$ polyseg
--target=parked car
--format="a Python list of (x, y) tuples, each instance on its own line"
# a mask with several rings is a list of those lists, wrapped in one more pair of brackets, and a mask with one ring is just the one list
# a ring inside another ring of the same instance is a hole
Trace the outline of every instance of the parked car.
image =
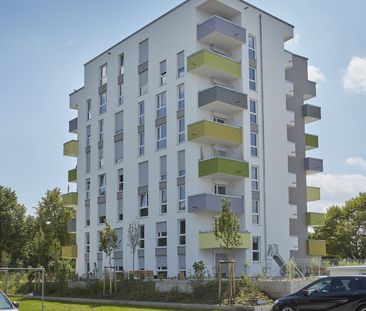
[(1, 291), (0, 292), (0, 310), (3, 311), (20, 311), (17, 309), (19, 306), (19, 304), (15, 302), (11, 302), (5, 294)]
[(294, 311), (317, 310), (332, 310), (336, 311), (340, 310), (345, 311), (366, 311), (366, 276), (336, 276), (332, 277), (326, 277), (318, 279), (302, 289), (296, 292), (276, 300), (272, 308), (273, 311)]

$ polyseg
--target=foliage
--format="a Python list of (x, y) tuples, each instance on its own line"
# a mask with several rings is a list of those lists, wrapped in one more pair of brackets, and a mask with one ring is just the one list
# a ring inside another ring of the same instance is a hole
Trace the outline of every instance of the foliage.
[(206, 267), (203, 261), (197, 261), (199, 262), (194, 262), (194, 264), (192, 266), (194, 272), (193, 279), (194, 277), (194, 282), (193, 284), (194, 288), (202, 284), (202, 283), (204, 279)]
[(296, 263), (292, 257), (286, 264), (286, 270), (288, 277), (289, 280), (291, 280), (295, 278), (296, 274)]
[(222, 200), (222, 209), (220, 213), (216, 216), (215, 221), (215, 228), (214, 232), (215, 234), (215, 238), (219, 241), (220, 247), (224, 249), (228, 261), (230, 258), (230, 249), (241, 245), (241, 238), (239, 233), (240, 227), (240, 222), (238, 218), (232, 211), (230, 207), (230, 199), (223, 197)]
[(111, 258), (112, 254), (115, 250), (119, 248), (121, 242), (118, 238), (114, 230), (106, 220), (105, 224), (105, 228), (101, 231), (100, 236), (101, 250), (106, 254), (109, 259), (109, 267), (111, 267)]
[(271, 304), (272, 300), (265, 294), (260, 291), (256, 283), (251, 280), (248, 276), (242, 276), (240, 281), (238, 285), (236, 287), (238, 288), (235, 299), (236, 304), (243, 305), (251, 306), (255, 306), (259, 300), (265, 302), (265, 304)]
[(319, 273), (319, 263), (317, 258), (315, 257), (313, 257), (310, 264), (310, 274), (312, 278), (315, 278)]
[(366, 258), (366, 193), (360, 193), (359, 196), (346, 201), (344, 206), (333, 206), (329, 208), (325, 216), (325, 226), (317, 227), (311, 237), (315, 239), (326, 240), (327, 256), (335, 258), (344, 258), (357, 259)]
[(131, 250), (133, 257), (133, 271), (135, 270), (134, 266), (135, 260), (135, 254), (137, 246), (138, 246), (140, 234), (139, 233), (139, 226), (137, 222), (132, 222), (134, 223), (130, 223), (128, 227), (128, 236), (129, 246), (131, 249)]

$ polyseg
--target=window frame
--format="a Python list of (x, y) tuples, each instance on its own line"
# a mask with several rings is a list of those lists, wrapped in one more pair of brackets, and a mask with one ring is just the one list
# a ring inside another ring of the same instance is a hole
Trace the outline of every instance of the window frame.
[[(187, 229), (186, 225), (187, 225), (186, 219), (178, 219), (178, 245), (180, 246), (184, 246), (186, 245)], [(182, 226), (181, 228), (181, 223), (184, 222), (184, 233), (181, 232)], [(182, 244), (182, 237), (184, 241)]]
[[(184, 54), (184, 50), (183, 50), (177, 53), (177, 78), (180, 78), (184, 76), (185, 74), (185, 63)], [(180, 56), (182, 59), (182, 66), (179, 65), (180, 61)]]
[[(186, 185), (184, 184), (178, 186), (178, 211), (185, 211), (186, 209)], [(182, 198), (182, 192), (184, 195)], [(183, 191), (182, 190), (183, 188)]]
[(167, 95), (166, 91), (165, 91), (156, 95), (156, 118), (159, 119), (167, 116)]
[(257, 75), (256, 68), (252, 66), (249, 66), (249, 76), (248, 74), (249, 82), (249, 89), (252, 91), (257, 91), (256, 78)]
[[(178, 131), (178, 144), (184, 143), (185, 141), (185, 132), (186, 134), (185, 127), (185, 118), (184, 116), (178, 119), (177, 118), (178, 127), (177, 125)], [(180, 123), (183, 122), (183, 125)]]
[[(250, 123), (253, 124), (258, 124), (258, 108), (257, 101), (253, 99), (250, 99), (249, 102), (250, 119)], [(254, 107), (254, 109), (251, 108)]]
[(107, 92), (104, 92), (100, 94), (100, 98), (99, 113), (100, 115), (106, 113), (107, 111)]
[[(259, 191), (259, 168), (260, 167), (252, 165), (254, 166), (251, 166), (251, 190), (255, 191)], [(256, 176), (253, 176), (254, 175)]]
[(167, 189), (165, 188), (161, 188), (159, 192), (160, 202), (160, 214), (166, 214), (167, 212)]
[(144, 101), (140, 101), (138, 104), (138, 124), (139, 126), (145, 124), (145, 103)]
[(101, 86), (105, 84), (107, 84), (108, 80), (107, 82), (107, 63), (106, 63), (100, 66), (100, 84)]
[(123, 75), (125, 72), (125, 66), (124, 68), (125, 61), (125, 57), (124, 53), (121, 53), (119, 56), (119, 75)]
[[(159, 125), (161, 126), (156, 127), (157, 135), (156, 143), (157, 149), (158, 150), (166, 149), (167, 147), (167, 125), (165, 124)], [(163, 135), (164, 133), (164, 137)]]
[(258, 134), (255, 132), (250, 132), (250, 155), (253, 157), (258, 157)]
[[(162, 61), (161, 61), (159, 65), (160, 72), (159, 79), (160, 84), (158, 85), (162, 86), (166, 84), (167, 80), (167, 61), (166, 59)], [(165, 71), (161, 69), (163, 64), (165, 68)], [(165, 62), (165, 66), (164, 64)]]
[(138, 133), (138, 156), (144, 156), (145, 152), (145, 132), (142, 132)]
[(252, 225), (260, 225), (260, 204), (259, 200), (252, 199)]
[[(184, 83), (177, 86), (178, 98), (178, 111), (181, 110), (185, 109), (185, 94)], [(183, 97), (180, 96), (183, 94)], [(183, 90), (182, 92), (180, 91)]]
[(92, 116), (91, 110), (92, 106), (91, 106), (92, 104), (91, 99), (88, 99), (86, 102), (86, 121), (91, 120)]
[(98, 192), (99, 196), (107, 195), (106, 194), (106, 174), (101, 174), (99, 175), (98, 176)]
[[(253, 236), (252, 239), (252, 261), (255, 262), (261, 262), (261, 250), (260, 252), (261, 245), (261, 241), (260, 236)], [(255, 243), (257, 246), (257, 248), (254, 248)], [(258, 257), (256, 260), (255, 257), (258, 256)], [(256, 242), (254, 241), (257, 240)]]
[[(249, 34), (248, 37), (248, 58), (251, 60), (256, 60), (256, 37), (252, 35)], [(251, 46), (251, 38), (253, 42), (253, 46)]]

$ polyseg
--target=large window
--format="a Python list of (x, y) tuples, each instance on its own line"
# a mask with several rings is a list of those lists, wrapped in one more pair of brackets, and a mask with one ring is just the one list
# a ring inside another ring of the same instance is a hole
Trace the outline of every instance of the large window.
[(250, 133), (251, 152), (251, 156), (256, 157), (258, 156), (258, 148), (257, 133), (253, 132)]
[(167, 128), (166, 124), (164, 124), (162, 125), (157, 127), (157, 150), (163, 149), (167, 147)]
[(164, 61), (160, 62), (160, 85), (164, 85), (166, 84), (167, 76), (167, 63), (165, 59)]
[(185, 142), (185, 118), (183, 117), (178, 119), (178, 143), (182, 143)]
[(186, 209), (185, 192), (186, 194), (185, 188), (185, 184), (178, 186), (178, 210), (181, 211)]
[(184, 51), (182, 51), (177, 54), (177, 76), (178, 78), (184, 76), (185, 68), (184, 63), (185, 65), (184, 55)]
[(259, 225), (260, 221), (260, 212), (259, 201), (257, 200), (252, 200), (252, 224), (255, 225)]
[(248, 38), (248, 53), (249, 59), (256, 59), (256, 41), (254, 36), (249, 35)]
[(178, 236), (178, 245), (186, 245), (186, 223), (185, 219), (180, 219), (182, 220), (178, 220), (179, 235)]
[(143, 217), (148, 216), (148, 203), (149, 205), (148, 198), (148, 193), (144, 193), (139, 195), (139, 203), (140, 217)]
[(253, 91), (256, 91), (256, 70), (255, 68), (250, 66), (249, 69), (249, 89)]
[(100, 102), (99, 113), (102, 114), (106, 112), (107, 110), (107, 93), (105, 92), (100, 95)]
[(92, 115), (91, 114), (91, 99), (88, 99), (86, 103), (86, 120), (90, 120)]
[(157, 95), (157, 118), (165, 117), (166, 115), (166, 92), (164, 92)]
[(167, 213), (167, 189), (165, 188), (166, 189), (161, 189), (160, 192), (160, 213), (163, 214)]
[(105, 195), (106, 193), (106, 175), (104, 174), (98, 176), (99, 180), (99, 193), (100, 197), (101, 195)]
[(157, 247), (166, 247), (167, 245), (167, 226), (166, 222), (156, 223), (157, 229)]
[(148, 70), (145, 70), (139, 73), (139, 95), (142, 95), (147, 93), (148, 91)]
[(145, 120), (144, 115), (145, 117), (145, 108), (144, 101), (142, 101), (138, 103), (138, 125), (143, 125)]
[(107, 64), (105, 64), (100, 67), (100, 85), (103, 85), (107, 83)]
[(252, 166), (251, 169), (251, 184), (252, 190), (257, 191), (259, 190), (259, 168), (256, 166)]
[(118, 112), (115, 115), (115, 134), (119, 134), (123, 132), (124, 126), (124, 114), (123, 110)]
[(184, 84), (182, 84), (178, 86), (178, 110), (181, 110), (185, 108), (185, 97)]
[(100, 120), (98, 124), (99, 136), (99, 141), (103, 141), (104, 136), (103, 132), (104, 134), (104, 120), (102, 120), (104, 119)]
[(139, 228), (139, 247), (140, 249), (144, 249), (145, 247), (145, 230), (144, 225), (140, 225)]
[(139, 43), (139, 64), (142, 64), (148, 61), (149, 47), (149, 43), (148, 39), (145, 39), (145, 40)]
[(138, 135), (138, 154), (139, 156), (143, 156), (144, 155), (145, 147), (145, 137), (144, 132), (140, 132)]
[(252, 241), (252, 261), (255, 262), (259, 262), (260, 260), (260, 237), (256, 236), (253, 236)]
[(250, 123), (255, 124), (257, 124), (257, 102), (255, 100), (251, 99), (250, 99), (249, 103), (250, 113)]
[(227, 187), (228, 186), (224, 185), (215, 184), (214, 187), (214, 194), (221, 195), (226, 195), (227, 193)]

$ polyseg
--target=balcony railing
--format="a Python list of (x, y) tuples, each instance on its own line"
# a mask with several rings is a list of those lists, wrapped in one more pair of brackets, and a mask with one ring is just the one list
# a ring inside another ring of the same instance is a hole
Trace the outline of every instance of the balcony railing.
[(78, 141), (76, 140), (71, 140), (65, 143), (64, 142), (63, 148), (63, 152), (64, 156), (78, 157)]
[(325, 214), (323, 213), (310, 212), (306, 213), (306, 221), (308, 226), (316, 227), (317, 226), (323, 226), (325, 223)]
[(77, 257), (77, 245), (72, 245), (68, 246), (63, 246), (62, 249), (62, 258), (67, 259), (76, 259)]
[(304, 159), (304, 165), (307, 176), (308, 175), (316, 173), (323, 172), (323, 161), (324, 160), (315, 158), (309, 157)]
[(78, 193), (76, 192), (72, 192), (64, 194), (62, 196), (63, 201), (66, 207), (67, 206), (76, 207), (78, 204)]
[(305, 134), (305, 144), (306, 150), (311, 150), (319, 147), (319, 145), (318, 136), (316, 135), (309, 134)]
[(68, 182), (72, 183), (77, 182), (77, 168), (75, 168), (68, 171)]
[(313, 256), (326, 256), (326, 241), (324, 240), (308, 240), (307, 243), (307, 247), (308, 255)]
[(230, 203), (230, 207), (232, 211), (236, 214), (244, 214), (244, 198), (235, 196), (210, 194), (204, 193), (202, 194), (193, 195), (188, 197), (188, 212), (193, 213), (217, 213), (221, 211), (222, 207), (222, 198), (224, 197), (229, 199)]
[(320, 200), (320, 188), (316, 187), (307, 187), (307, 200), (308, 202)]
[(317, 106), (306, 104), (303, 107), (303, 115), (305, 124), (307, 124), (321, 119), (321, 108)]
[[(216, 240), (214, 232), (199, 232), (199, 245), (200, 249), (213, 249), (220, 248), (220, 244), (218, 240)], [(249, 249), (251, 246), (251, 237), (249, 232), (242, 232), (240, 233), (241, 243), (238, 247), (234, 247), (237, 249)]]
[(78, 125), (78, 118), (75, 118), (69, 121), (69, 132), (72, 133), (76, 134), (77, 133)]
[(226, 179), (235, 179), (249, 177), (249, 166), (247, 162), (239, 160), (230, 159), (230, 158), (215, 157), (210, 159), (204, 160), (199, 161), (199, 177), (221, 178)]
[(68, 229), (68, 233), (76, 233), (76, 219), (72, 219), (68, 221), (68, 226), (67, 224)]

